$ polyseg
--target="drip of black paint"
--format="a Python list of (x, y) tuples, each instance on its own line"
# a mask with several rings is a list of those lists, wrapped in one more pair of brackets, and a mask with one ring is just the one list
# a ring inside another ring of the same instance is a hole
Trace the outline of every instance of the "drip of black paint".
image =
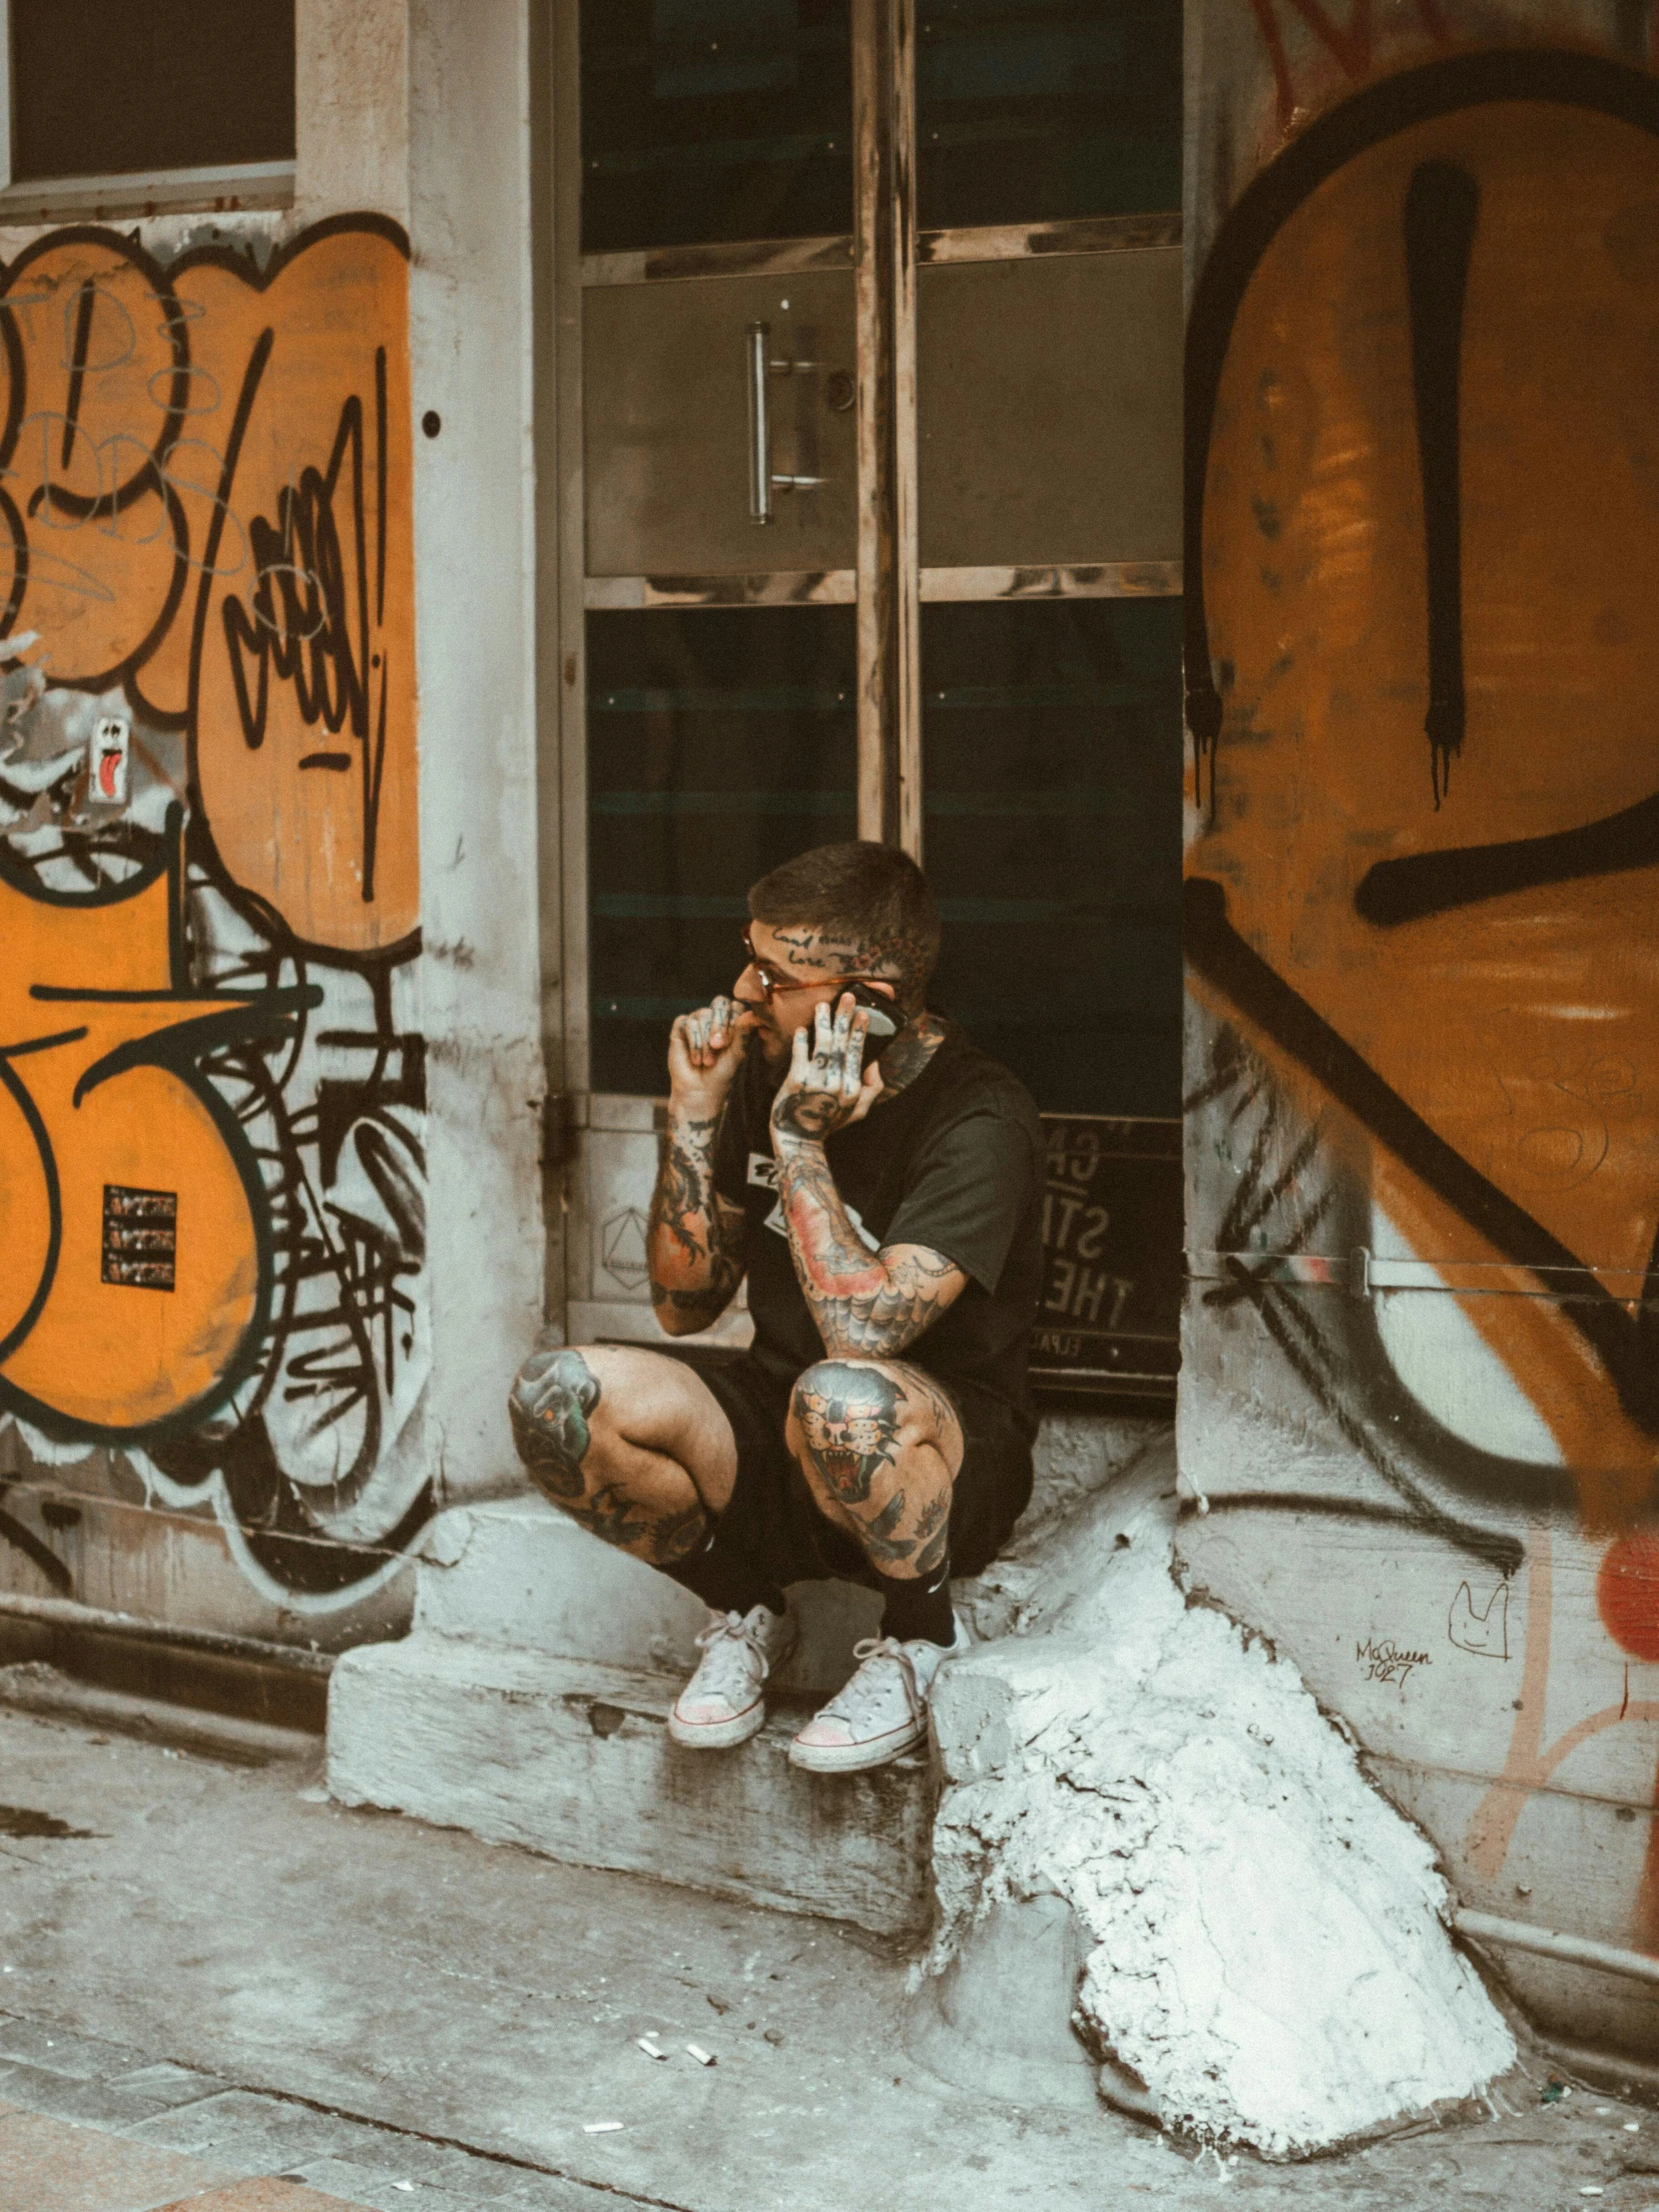
[(1462, 329), (1469, 264), (1480, 198), (1473, 178), (1455, 163), (1427, 162), (1415, 168), (1405, 198), (1403, 224), (1414, 393), (1422, 484), (1426, 579), (1429, 701), (1423, 728), (1429, 740), (1435, 809), (1448, 785), (1451, 758), (1461, 752), (1465, 722), (1460, 562), (1459, 411)]
[(89, 278), (82, 283), (78, 297), (75, 332), (72, 348), (67, 400), (63, 431), (61, 465), (66, 471), (71, 463), (83, 396), (85, 375), (89, 356), (92, 324), (98, 286)]

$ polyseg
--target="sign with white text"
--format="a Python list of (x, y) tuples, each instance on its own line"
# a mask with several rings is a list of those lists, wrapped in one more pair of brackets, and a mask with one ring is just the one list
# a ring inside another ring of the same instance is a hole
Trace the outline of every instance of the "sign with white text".
[(1030, 1375), (1037, 1391), (1173, 1397), (1178, 1365), (1183, 1262), (1182, 1124), (1176, 1120), (1045, 1115), (1044, 1286), (1030, 1349)]

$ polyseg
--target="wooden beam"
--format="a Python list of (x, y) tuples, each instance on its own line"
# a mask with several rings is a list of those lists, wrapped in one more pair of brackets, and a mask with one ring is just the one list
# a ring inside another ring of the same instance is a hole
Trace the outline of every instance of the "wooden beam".
[(860, 835), (895, 843), (921, 858), (921, 768), (918, 552), (916, 494), (914, 0), (853, 0), (854, 258), (856, 288), (858, 491), (857, 594), (858, 712), (858, 824)]
[(544, 726), (541, 744), (553, 758), (542, 801), (543, 1026), (549, 1096), (544, 1131), (561, 1142), (544, 1144), (544, 1214), (547, 1236), (546, 1320), (563, 1321), (568, 1300), (588, 1296), (590, 1256), (587, 1238), (567, 1236), (568, 1200), (586, 1182), (586, 1162), (568, 1165), (563, 1137), (570, 1094), (585, 1092), (591, 1085), (590, 1051), (585, 611), (585, 501), (582, 369), (579, 0), (556, 0), (551, 15), (552, 128), (548, 159), (551, 191), (552, 278), (548, 318), (537, 322), (537, 354), (551, 363), (551, 426), (538, 422), (539, 521), (544, 572), (552, 571), (553, 617), (540, 634)]

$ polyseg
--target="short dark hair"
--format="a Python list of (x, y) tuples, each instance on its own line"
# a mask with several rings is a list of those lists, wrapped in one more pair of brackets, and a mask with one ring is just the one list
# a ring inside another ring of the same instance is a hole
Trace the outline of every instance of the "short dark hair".
[(868, 971), (894, 981), (901, 1004), (919, 1010), (939, 952), (940, 922), (934, 896), (920, 867), (902, 850), (876, 841), (858, 840), (818, 846), (784, 863), (752, 886), (748, 895), (751, 916), (773, 928), (801, 923), (862, 947), (859, 957)]

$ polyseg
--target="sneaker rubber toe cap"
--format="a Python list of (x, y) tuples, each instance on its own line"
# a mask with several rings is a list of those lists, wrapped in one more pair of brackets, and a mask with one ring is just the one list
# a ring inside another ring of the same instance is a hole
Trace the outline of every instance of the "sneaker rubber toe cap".
[(849, 1728), (842, 1722), (821, 1716), (813, 1719), (800, 1731), (794, 1740), (798, 1744), (811, 1748), (850, 1748), (855, 1740)]
[(673, 1716), (681, 1725), (691, 1727), (720, 1727), (745, 1718), (760, 1707), (763, 1701), (757, 1698), (749, 1707), (738, 1709), (723, 1700), (709, 1701), (677, 1702), (673, 1709)]

